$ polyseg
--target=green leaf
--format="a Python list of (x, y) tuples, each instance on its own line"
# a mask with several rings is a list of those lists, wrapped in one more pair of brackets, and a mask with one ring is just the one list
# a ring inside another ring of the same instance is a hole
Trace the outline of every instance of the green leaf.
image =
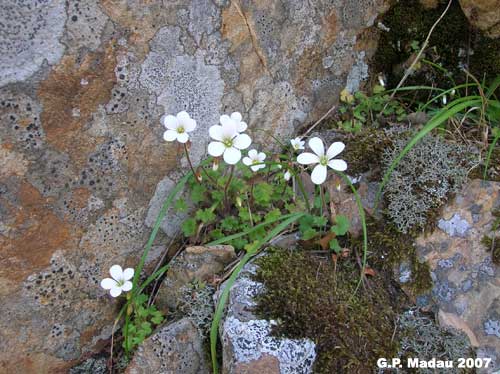
[(331, 227), (331, 231), (337, 235), (337, 236), (341, 236), (346, 234), (350, 226), (350, 223), (348, 218), (344, 215), (337, 215), (335, 218), (335, 225)]
[(196, 234), (196, 230), (197, 226), (196, 221), (194, 218), (189, 218), (182, 223), (181, 228), (185, 237), (190, 237)]
[(268, 205), (271, 201), (271, 197), (273, 192), (273, 188), (270, 184), (263, 182), (264, 183), (259, 183), (254, 186), (253, 192), (253, 196), (255, 200), (256, 203), (262, 206), (264, 206)]
[(216, 217), (212, 209), (211, 208), (208, 208), (204, 209), (199, 209), (196, 213), (195, 218), (205, 224), (210, 223), (214, 221)]
[(333, 239), (329, 241), (329, 246), (331, 250), (335, 251), (337, 254), (341, 252), (341, 248), (339, 244), (337, 239)]
[(187, 211), (187, 205), (184, 199), (178, 199), (175, 204), (175, 208), (177, 212), (183, 212)]
[(264, 222), (274, 221), (275, 220), (281, 216), (281, 212), (280, 209), (276, 208), (269, 212), (264, 216)]
[(207, 190), (205, 186), (201, 184), (195, 184), (192, 189), (191, 194), (191, 199), (194, 204), (201, 202), (206, 200), (206, 192)]
[(305, 240), (309, 240), (317, 236), (318, 231), (312, 228), (310, 228), (306, 230), (302, 233), (302, 239)]
[(221, 238), (225, 236), (224, 235), (221, 229), (215, 229), (210, 232), (210, 236), (211, 238), (216, 240)]
[(233, 216), (226, 216), (221, 222), (221, 228), (225, 231), (232, 231), (236, 230), (239, 226), (239, 222), (237, 218)]

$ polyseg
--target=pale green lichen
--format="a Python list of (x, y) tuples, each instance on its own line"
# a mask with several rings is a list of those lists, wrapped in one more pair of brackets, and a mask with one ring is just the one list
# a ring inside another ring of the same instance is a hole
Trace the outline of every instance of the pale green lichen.
[[(456, 143), (449, 142), (442, 138), (428, 135), (421, 140), (403, 157), (394, 170), (385, 188), (384, 194), (387, 201), (387, 214), (401, 232), (406, 233), (417, 227), (423, 227), (427, 224), (429, 216), (434, 214), (453, 193), (457, 192), (466, 179), (468, 171), (477, 161), (475, 150), (471, 147)], [(393, 147), (385, 151), (383, 160), (386, 170), (403, 150), (411, 138), (403, 136), (393, 142)]]

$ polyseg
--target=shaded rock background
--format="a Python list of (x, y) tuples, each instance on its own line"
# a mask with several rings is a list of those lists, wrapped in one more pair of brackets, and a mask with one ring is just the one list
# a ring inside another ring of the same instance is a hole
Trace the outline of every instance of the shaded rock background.
[[(100, 349), (109, 338), (118, 303), (109, 299), (98, 284), (113, 263), (134, 267), (140, 255), (156, 208), (179, 176), (175, 170), (180, 152), (175, 144), (164, 144), (159, 119), (164, 112), (175, 113), (185, 108), (200, 125), (193, 139), (193, 159), (197, 161), (205, 154), (208, 127), (217, 123), (220, 113), (241, 110), (254, 138), (265, 139), (257, 128), (273, 131), (276, 136), (287, 137), (302, 124), (316, 119), (333, 104), (344, 86), (354, 92), (368, 75), (367, 61), (375, 49), (377, 32), (372, 27), (377, 16), (387, 8), (386, 0), (343, 0), (307, 2), (196, 0), (156, 1), (56, 0), (43, 2), (15, 0), (3, 5), (0, 17), (0, 255), (0, 366), (11, 372), (53, 372), (70, 367), (83, 356)], [(168, 238), (161, 236), (148, 261), (158, 258)], [(161, 227), (172, 236), (177, 221), (169, 218)]]

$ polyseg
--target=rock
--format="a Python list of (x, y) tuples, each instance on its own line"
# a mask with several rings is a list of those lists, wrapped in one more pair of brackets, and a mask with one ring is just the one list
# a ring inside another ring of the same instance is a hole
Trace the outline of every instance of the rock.
[(140, 345), (125, 372), (127, 374), (160, 374), (164, 373), (175, 374), (207, 374), (211, 373), (208, 358), (208, 354), (203, 344), (203, 340), (198, 330), (193, 322), (188, 317), (175, 322), (171, 323), (163, 327), (157, 332), (148, 338)]
[(485, 32), (485, 34), (492, 38), (498, 38), (500, 35), (500, 14), (499, 10), (500, 6), (500, 0), (460, 0), (459, 2), (463, 11), (471, 24)]
[(480, 356), (488, 355), (492, 360), (488, 373), (500, 368), (500, 336), (498, 328), (500, 319), (500, 268), (492, 263), (491, 255), (481, 242), (483, 235), (489, 235), (493, 219), (491, 211), (500, 207), (500, 183), (475, 180), (464, 187), (454, 200), (445, 206), (437, 228), (431, 235), (418, 237), (417, 242), (417, 254), (429, 263), (433, 280), (432, 298), (438, 310), (438, 316), (440, 323), (465, 332)]
[[(388, 8), (389, 0), (352, 0), (318, 1), (313, 5), (303, 1), (267, 1), (187, 0), (169, 1), (55, 0), (51, 1), (15, 0), (3, 4), (0, 16), (0, 171), (0, 336), (0, 366), (11, 372), (63, 372), (108, 344), (117, 304), (98, 286), (111, 265), (136, 266), (159, 207), (185, 170), (186, 162), (176, 144), (167, 144), (162, 140), (161, 114), (187, 110), (199, 124), (192, 138), (192, 160), (197, 163), (204, 154), (208, 142), (207, 129), (218, 122), (220, 114), (240, 111), (249, 125), (249, 134), (267, 148), (273, 147), (259, 127), (285, 139), (302, 126), (317, 120), (338, 100), (339, 92), (346, 86), (356, 91), (367, 76), (367, 66), (376, 48), (377, 28), (371, 29), (378, 16)], [(161, 226), (165, 235), (159, 235), (147, 263), (153, 264), (178, 228), (181, 219), (168, 214)]]
[(233, 247), (228, 245), (219, 245), (210, 247), (198, 246), (188, 247), (176, 258), (172, 261), (166, 277), (161, 286), (156, 299), (158, 307), (162, 309), (176, 309), (183, 293), (185, 292), (185, 287), (194, 281), (198, 281), (203, 282), (208, 281), (212, 281), (214, 276), (224, 270), (224, 267), (236, 259), (236, 255)]
[[(252, 310), (256, 305), (254, 298), (262, 291), (263, 285), (250, 279), (257, 269), (256, 264), (248, 263), (244, 268), (231, 288), (227, 309), (224, 319), (220, 326), (220, 334), (223, 348), (223, 372), (228, 374), (293, 373), (312, 373), (312, 369), (316, 355), (314, 342), (308, 339), (293, 339), (277, 338), (271, 335), (272, 326), (278, 322), (259, 319), (253, 314)], [(224, 283), (221, 288), (225, 287)]]

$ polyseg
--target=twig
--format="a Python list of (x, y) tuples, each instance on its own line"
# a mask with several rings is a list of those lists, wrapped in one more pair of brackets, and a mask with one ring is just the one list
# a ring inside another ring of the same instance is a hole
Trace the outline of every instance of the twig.
[(306, 131), (300, 136), (303, 137), (307, 135), (309, 133), (320, 123), (326, 118), (330, 115), (330, 114), (336, 107), (336, 105), (333, 105), (327, 112)]
[(451, 5), (453, 0), (449, 0), (448, 5), (440, 16), (433, 25), (430, 30), (419, 52), (408, 69), (406, 70), (404, 75), (390, 96), (389, 99), (380, 113), (383, 113), (387, 107), (387, 106), (393, 99), (396, 93), (401, 87), (412, 72), (415, 66), (420, 59), (429, 42), (431, 36), (434, 30), (439, 23), (447, 12)]

